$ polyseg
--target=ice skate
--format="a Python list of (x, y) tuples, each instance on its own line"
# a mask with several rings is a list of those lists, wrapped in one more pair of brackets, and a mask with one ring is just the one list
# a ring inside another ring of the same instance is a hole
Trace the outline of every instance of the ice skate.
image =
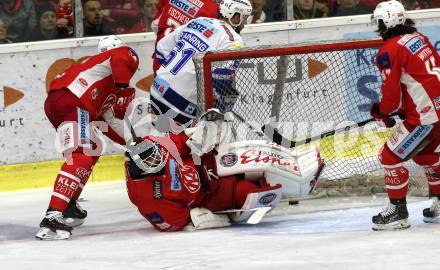
[(71, 199), (68, 206), (64, 212), (63, 211), (64, 223), (67, 225), (72, 227), (76, 227), (81, 225), (84, 223), (85, 219), (87, 216), (87, 211), (82, 209), (78, 202), (77, 203), (77, 199)]
[(410, 227), (410, 224), (408, 220), (408, 213), (406, 205), (406, 201), (402, 200), (394, 200), (389, 202), (383, 211), (377, 215), (372, 217), (372, 229), (376, 231), (389, 230), (393, 230), (406, 229)]
[(70, 226), (65, 224), (63, 219), (63, 215), (61, 212), (54, 209), (48, 209), (46, 215), (43, 219), (40, 224), (40, 229), (35, 237), (41, 240), (60, 240), (69, 239), (71, 235), (71, 230), (74, 229)]
[(425, 208), (423, 211), (423, 221), (427, 223), (440, 223), (440, 205), (439, 198), (437, 197), (433, 197), (432, 204), (429, 208)]

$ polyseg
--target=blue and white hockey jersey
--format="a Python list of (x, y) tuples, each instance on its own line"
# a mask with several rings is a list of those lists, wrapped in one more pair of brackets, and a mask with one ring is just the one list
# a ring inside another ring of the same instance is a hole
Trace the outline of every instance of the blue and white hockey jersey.
[[(179, 123), (186, 123), (196, 117), (197, 90), (196, 73), (194, 64), (191, 58), (196, 54), (216, 50), (238, 48), (242, 47), (243, 43), (242, 39), (229, 24), (221, 20), (203, 17), (199, 17), (190, 21), (186, 24), (179, 27), (160, 41), (157, 46), (156, 51), (157, 56), (162, 60), (162, 64), (151, 87), (151, 108), (155, 114), (166, 114), (172, 117)], [(228, 69), (223, 68), (220, 72), (227, 75)]]

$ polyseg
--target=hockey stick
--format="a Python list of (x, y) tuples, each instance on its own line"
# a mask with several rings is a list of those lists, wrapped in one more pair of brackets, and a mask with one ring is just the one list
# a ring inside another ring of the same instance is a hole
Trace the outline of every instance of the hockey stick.
[(250, 129), (255, 132), (258, 136), (262, 137), (266, 137), (266, 135), (262, 131), (261, 131), (257, 128), (253, 126), (245, 120), (242, 116), (235, 112), (236, 111), (231, 110), (231, 112), (238, 120), (244, 124)]
[[(283, 146), (289, 148), (293, 148), (299, 145), (306, 144), (316, 140), (322, 139), (331, 136), (335, 135), (337, 133), (343, 132), (347, 132), (353, 129), (361, 127), (371, 122), (376, 121), (374, 118), (371, 118), (366, 120), (350, 125), (337, 129), (322, 133), (322, 134), (307, 138), (303, 140), (297, 141), (293, 141), (286, 138), (281, 134), (273, 127), (267, 124), (263, 125), (261, 129), (266, 137), (270, 139), (275, 143)], [(394, 113), (389, 116), (400, 116), (400, 113)]]
[(268, 211), (271, 210), (271, 207), (256, 207), (258, 208), (244, 209), (232, 209), (219, 211), (213, 212), (216, 214), (224, 214), (241, 212), (245, 212), (254, 211), (254, 213), (247, 219), (246, 223), (249, 224), (258, 224)]
[(133, 141), (136, 141), (137, 137), (135, 131), (128, 118), (126, 117), (124, 117), (125, 123), (126, 123), (129, 128), (130, 126), (130, 131)]

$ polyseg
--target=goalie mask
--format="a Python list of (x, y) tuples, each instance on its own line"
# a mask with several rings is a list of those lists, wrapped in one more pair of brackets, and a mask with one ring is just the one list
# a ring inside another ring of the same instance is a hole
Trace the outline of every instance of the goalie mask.
[(144, 140), (140, 142), (132, 142), (128, 147), (128, 152), (131, 158), (142, 171), (146, 174), (153, 174), (158, 172), (164, 167), (165, 163), (165, 159), (159, 145), (148, 140)]

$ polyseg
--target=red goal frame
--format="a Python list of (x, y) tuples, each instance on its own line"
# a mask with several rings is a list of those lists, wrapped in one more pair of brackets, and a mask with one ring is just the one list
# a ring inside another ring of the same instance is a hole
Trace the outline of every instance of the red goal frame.
[(224, 61), (240, 59), (255, 58), (272, 57), (286, 55), (291, 55), (322, 52), (337, 51), (368, 48), (378, 48), (383, 44), (382, 40), (374, 39), (376, 40), (367, 40), (353, 41), (329, 43), (314, 45), (304, 45), (267, 49), (246, 50), (246, 48), (242, 51), (232, 51), (213, 53), (208, 53), (203, 56), (203, 73), (204, 83), (205, 105), (205, 110), (207, 110), (214, 107), (214, 100), (212, 82), (212, 63), (218, 61)]

